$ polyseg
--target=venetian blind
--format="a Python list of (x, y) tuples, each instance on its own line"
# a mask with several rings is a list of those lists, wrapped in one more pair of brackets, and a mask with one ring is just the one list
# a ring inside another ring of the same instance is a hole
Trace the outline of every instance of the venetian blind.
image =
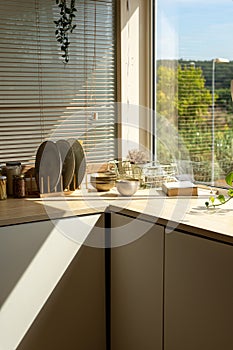
[(59, 16), (59, 10), (55, 0), (9, 0), (0, 2), (0, 133), (1, 137), (0, 150), (0, 163), (12, 160), (18, 160), (24, 163), (33, 162), (39, 144), (46, 139), (53, 139), (74, 137), (82, 141), (88, 161), (101, 162), (114, 158), (115, 116), (114, 110), (115, 94), (115, 28), (114, 21), (115, 15), (114, 0), (76, 0), (75, 6), (77, 10), (74, 22), (77, 26), (70, 36), (69, 61), (65, 66), (62, 61), (60, 47), (55, 37), (55, 26), (54, 22)]

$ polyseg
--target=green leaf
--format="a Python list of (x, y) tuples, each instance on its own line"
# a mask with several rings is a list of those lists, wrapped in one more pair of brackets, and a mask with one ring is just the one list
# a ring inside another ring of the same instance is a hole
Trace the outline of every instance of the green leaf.
[(214, 203), (215, 199), (216, 198), (212, 196), (208, 199), (213, 203)]
[(224, 202), (226, 201), (224, 195), (220, 195), (216, 198), (222, 203), (226, 203)]
[(228, 191), (228, 195), (231, 197), (233, 197), (233, 189), (229, 189)]
[(233, 178), (233, 172), (230, 172), (230, 174), (229, 172), (225, 178), (226, 183), (230, 186), (232, 186)]

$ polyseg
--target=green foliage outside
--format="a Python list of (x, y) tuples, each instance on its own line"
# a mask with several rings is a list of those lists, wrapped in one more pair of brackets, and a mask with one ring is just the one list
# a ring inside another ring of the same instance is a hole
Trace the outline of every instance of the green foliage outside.
[(202, 72), (201, 68), (196, 68), (192, 66), (182, 68), (179, 64), (178, 69), (178, 117), (184, 119), (189, 122), (191, 118), (196, 121), (202, 121), (204, 117), (208, 114), (208, 108), (211, 103), (212, 99), (210, 91), (205, 88), (205, 81)]
[(171, 121), (177, 114), (178, 98), (177, 91), (177, 81), (178, 79), (177, 74), (177, 70), (173, 68), (169, 67), (159, 66), (157, 74), (157, 112)]
[(224, 110), (229, 113), (233, 113), (233, 105), (231, 95), (230, 88), (221, 88), (216, 90), (217, 96), (215, 103), (218, 108), (222, 108)]
[[(197, 181), (210, 181), (211, 177), (211, 158), (212, 136), (212, 92), (211, 87), (206, 81), (201, 65), (184, 63), (178, 64), (165, 62), (165, 66), (160, 63), (157, 70), (157, 110), (162, 116), (166, 118), (178, 128), (180, 138), (185, 145), (189, 152), (189, 156), (193, 166), (194, 175)], [(224, 72), (229, 75), (226, 88), (226, 79), (223, 79), (223, 83), (221, 87), (218, 80), (218, 89), (215, 90), (215, 179), (224, 178), (227, 172), (232, 169), (233, 165), (233, 111), (230, 87), (229, 71)], [(158, 157), (160, 161), (170, 160), (171, 156), (163, 146), (164, 145), (158, 144)], [(204, 62), (205, 72), (210, 72), (206, 69), (212, 66), (212, 62)], [(233, 64), (232, 66), (231, 76), (233, 79)], [(185, 158), (180, 153), (180, 159)], [(210, 78), (208, 73), (208, 83)]]

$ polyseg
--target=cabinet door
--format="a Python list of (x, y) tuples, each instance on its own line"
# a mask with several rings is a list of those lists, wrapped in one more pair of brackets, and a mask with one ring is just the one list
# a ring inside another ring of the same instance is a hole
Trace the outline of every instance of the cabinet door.
[[(104, 249), (89, 246), (89, 244), (95, 242), (93, 236), (99, 235), (103, 230), (103, 237), (105, 232), (103, 217), (99, 215), (90, 215), (90, 216), (66, 218), (52, 222), (48, 221), (21, 225), (15, 225), (5, 228), (0, 228), (0, 291), (1, 301), (5, 298), (0, 311), (0, 349), (9, 350), (17, 349), (28, 350), (62, 350), (66, 349), (105, 350), (105, 291), (104, 286), (105, 270)], [(84, 240), (88, 235), (88, 241)]]
[[(16, 350), (74, 350), (78, 349), (83, 350), (105, 350), (105, 290), (104, 286), (105, 280), (105, 252), (103, 248), (90, 247), (88, 240), (92, 236), (99, 234), (99, 228), (104, 230), (104, 221), (102, 216), (97, 222), (95, 216), (85, 216), (83, 220), (91, 226), (95, 223), (95, 227), (92, 228), (86, 241), (82, 245), (78, 243), (80, 247), (64, 273), (52, 292), (23, 339)], [(67, 236), (69, 236), (69, 222), (63, 228), (67, 228)], [(80, 231), (80, 219), (75, 227)], [(50, 264), (55, 264), (52, 260)], [(60, 253), (63, 254), (62, 248)]]
[(178, 232), (165, 235), (165, 350), (233, 350), (233, 334), (232, 330), (233, 324), (233, 247), (229, 245), (206, 239), (185, 234)]
[(164, 231), (163, 227), (159, 226), (143, 221), (116, 214), (112, 214), (112, 245), (115, 245), (111, 252), (111, 338), (112, 350), (157, 350), (162, 349), (162, 297), (163, 275), (163, 245)]

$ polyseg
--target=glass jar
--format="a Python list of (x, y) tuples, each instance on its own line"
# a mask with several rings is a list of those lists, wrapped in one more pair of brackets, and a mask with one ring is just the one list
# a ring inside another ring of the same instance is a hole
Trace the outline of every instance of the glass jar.
[(13, 191), (13, 177), (16, 175), (20, 175), (21, 171), (21, 164), (20, 162), (12, 161), (13, 162), (8, 162), (6, 163), (6, 167), (7, 185), (7, 192), (9, 196), (12, 196), (14, 194)]
[(25, 177), (25, 182), (26, 192), (26, 196), (28, 195), (32, 195), (37, 194), (38, 190), (36, 181), (35, 177)]
[(14, 175), (13, 180), (13, 193), (15, 198), (21, 198), (25, 197), (26, 193), (25, 178), (23, 174), (19, 175)]
[(7, 178), (6, 176), (2, 176), (1, 174), (0, 179), (0, 200), (3, 200), (7, 198)]
[(167, 177), (167, 175), (164, 171), (162, 167), (159, 162), (152, 162), (151, 165), (147, 166), (145, 170), (145, 183), (147, 187), (152, 188), (158, 188), (162, 187), (163, 182), (165, 182)]

